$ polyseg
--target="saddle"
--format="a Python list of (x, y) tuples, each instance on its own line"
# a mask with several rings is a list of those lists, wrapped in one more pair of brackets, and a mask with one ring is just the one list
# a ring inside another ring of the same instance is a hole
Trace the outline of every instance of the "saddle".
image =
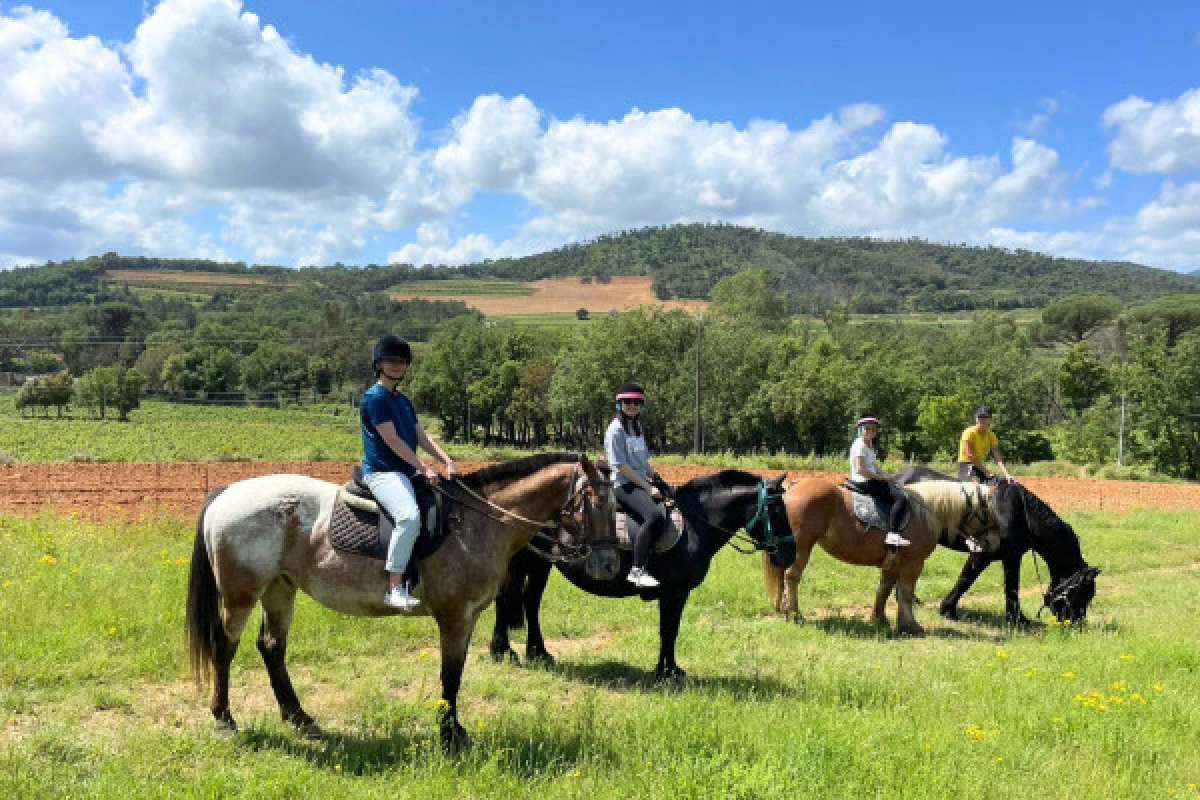
[[(858, 486), (848, 481), (842, 484), (842, 488), (849, 490), (851, 494), (853, 512), (857, 519), (866, 526), (889, 532), (888, 524), (893, 503), (879, 501), (864, 492)], [(899, 521), (899, 532), (903, 532), (907, 528), (911, 518), (911, 502)]]
[[(677, 544), (685, 529), (685, 522), (682, 514), (676, 506), (670, 509), (668, 514), (665, 528), (652, 547), (652, 553), (659, 554), (667, 552)], [(633, 551), (633, 541), (629, 531), (628, 517), (625, 512), (616, 511), (615, 530), (618, 550)]]
[[(394, 522), (376, 501), (364, 480), (361, 465), (355, 465), (351, 480), (341, 487), (335, 500), (328, 535), (334, 550), (377, 560), (385, 560), (394, 529)], [(445, 538), (445, 518), (442, 494), (434, 491), (424, 478), (418, 476), (411, 479), (419, 509), (422, 523), (404, 578), (411, 588), (419, 582), (418, 562), (438, 551)]]

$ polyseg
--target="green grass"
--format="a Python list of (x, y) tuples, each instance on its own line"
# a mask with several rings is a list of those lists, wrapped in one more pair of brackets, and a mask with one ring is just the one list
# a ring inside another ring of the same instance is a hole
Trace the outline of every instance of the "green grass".
[[(815, 555), (800, 594), (811, 621), (800, 627), (767, 615), (756, 560), (725, 551), (685, 612), (678, 659), (695, 680), (681, 691), (654, 687), (649, 678), (657, 646), (655, 608), (636, 600), (610, 601), (584, 595), (553, 577), (542, 617), (560, 667), (549, 671), (494, 664), (485, 656), (492, 612), (480, 621), (464, 681), (461, 714), (475, 745), (457, 760), (441, 756), (434, 745), (434, 703), (438, 695), (436, 635), (432, 621), (348, 619), (301, 600), (288, 654), (300, 697), (328, 731), (324, 742), (302, 741), (280, 722), (249, 630), (235, 664), (232, 699), (244, 731), (228, 740), (213, 733), (205, 697), (195, 693), (184, 675), (181, 626), (191, 525), (170, 519), (134, 524), (0, 517), (0, 797), (776, 797), (1053, 798), (1197, 797), (1200, 774), (1200, 524), (1194, 514), (1139, 511), (1113, 517), (1073, 514), (1088, 560), (1104, 568), (1090, 624), (1082, 631), (1052, 627), (1017, 635), (1001, 626), (1000, 572), (989, 572), (963, 603), (969, 622), (944, 623), (927, 603), (918, 614), (931, 633), (924, 639), (898, 639), (862, 619), (877, 574)], [(950, 586), (962, 556), (940, 550), (929, 562), (919, 593), (932, 602)], [(1027, 564), (1025, 606), (1034, 612), (1038, 581)]]
[(533, 290), (525, 282), (497, 279), (447, 279), (445, 280), (410, 281), (397, 284), (387, 289), (390, 294), (401, 294), (417, 296), (454, 296), (458, 295), (471, 296), (528, 296), (533, 294)]
[[(524, 327), (559, 327), (586, 324), (590, 320), (579, 320), (574, 312), (547, 312), (538, 313), (498, 316), (492, 316), (487, 319)], [(609, 312), (598, 312), (592, 316), (598, 316), (602, 313)]]

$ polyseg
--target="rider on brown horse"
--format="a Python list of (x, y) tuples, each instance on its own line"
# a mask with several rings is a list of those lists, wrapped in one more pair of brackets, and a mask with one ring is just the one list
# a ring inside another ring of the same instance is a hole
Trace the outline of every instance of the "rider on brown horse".
[(878, 468), (873, 444), (877, 436), (879, 421), (875, 416), (865, 415), (856, 422), (857, 435), (850, 451), (850, 483), (859, 491), (870, 496), (880, 503), (891, 504), (891, 508), (885, 542), (890, 547), (907, 546), (911, 542), (900, 534), (900, 521), (904, 518), (908, 501), (904, 491), (893, 484), (890, 477)]

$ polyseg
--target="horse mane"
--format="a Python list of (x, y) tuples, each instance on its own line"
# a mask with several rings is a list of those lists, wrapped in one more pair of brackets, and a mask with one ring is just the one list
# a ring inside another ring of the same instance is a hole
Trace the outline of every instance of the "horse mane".
[[(1034, 544), (1051, 543), (1067, 548), (1066, 555), (1077, 561), (1083, 561), (1079, 539), (1071, 526), (1067, 523), (1037, 495), (1021, 484), (1014, 484), (1014, 488), (1019, 492), (1024, 501), (1026, 510), (1031, 521), (1036, 521), (1046, 529), (1045, 533), (1052, 535), (1038, 537), (1032, 527), (1029, 532)], [(1042, 547), (1034, 547), (1045, 559), (1046, 553)]]
[(677, 499), (710, 496), (718, 491), (731, 489), (749, 484), (758, 485), (762, 479), (758, 476), (738, 469), (727, 469), (713, 474), (694, 478), (678, 488), (676, 492)]
[(461, 476), (460, 480), (469, 488), (478, 491), (491, 484), (520, 479), (549, 466), (564, 463), (579, 463), (580, 455), (572, 453), (560, 452), (538, 454), (494, 464)]
[[(938, 481), (924, 481), (903, 486), (910, 498), (916, 499), (933, 513), (942, 528), (957, 528), (966, 510), (966, 504), (962, 492), (962, 484), (958, 482)], [(990, 511), (995, 512), (994, 490), (984, 486)]]

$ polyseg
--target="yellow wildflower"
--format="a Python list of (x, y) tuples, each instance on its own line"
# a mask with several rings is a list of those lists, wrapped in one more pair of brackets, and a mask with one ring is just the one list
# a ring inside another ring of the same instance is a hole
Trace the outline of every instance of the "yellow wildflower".
[(52, 565), (56, 563), (58, 559), (54, 556), (49, 554), (45, 554), (39, 558), (39, 563), (48, 565)]
[(1143, 695), (1139, 693), (1132, 693), (1128, 699), (1132, 702), (1136, 702), (1144, 705), (1146, 703), (1145, 699)]
[(1121, 681), (1116, 681), (1111, 684), (1111, 687), (1114, 691), (1123, 692), (1127, 691), (1127, 686), (1125, 682)]
[(1132, 654), (1119, 654), (1119, 660), (1129, 662), (1136, 660), (1136, 656)]
[(1160, 693), (1164, 691), (1164, 684), (1155, 682), (1152, 687), (1154, 691)]
[(114, 636), (117, 632), (117, 626), (110, 626), (107, 630), (108, 636)]
[(1009, 659), (1009, 654), (1003, 649), (997, 649), (995, 653), (995, 658), (1000, 659)]
[(13, 586), (14, 585), (13, 581), (9, 580), (5, 580), (3, 584), (3, 588), (9, 588)]
[(1069, 671), (1061, 673), (1061, 677), (1068, 680), (1074, 679), (1077, 676), (1074, 672)]

